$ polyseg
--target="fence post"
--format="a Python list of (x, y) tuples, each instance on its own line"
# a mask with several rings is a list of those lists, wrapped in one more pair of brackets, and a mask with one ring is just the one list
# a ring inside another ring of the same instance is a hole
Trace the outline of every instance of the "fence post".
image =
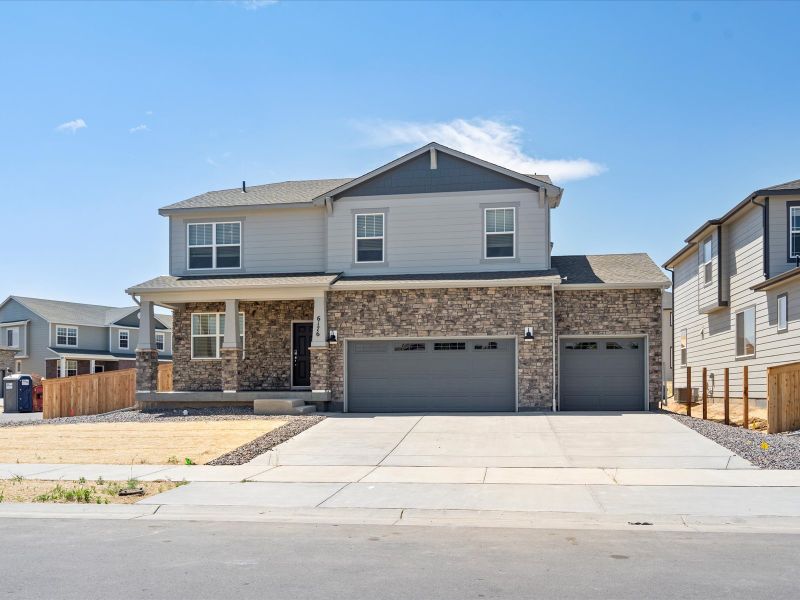
[(692, 388), (691, 367), (687, 365), (687, 407), (686, 412), (687, 410), (687, 416), (691, 417), (692, 411), (692, 406), (691, 408), (692, 400)]
[(703, 367), (702, 370), (702, 416), (703, 420), (707, 420), (707, 368)]
[(730, 423), (729, 380), (729, 368), (726, 367), (724, 370), (724, 424), (729, 425)]
[(748, 370), (748, 366), (744, 366), (743, 369), (743, 424), (744, 428), (749, 429), (749, 393)]

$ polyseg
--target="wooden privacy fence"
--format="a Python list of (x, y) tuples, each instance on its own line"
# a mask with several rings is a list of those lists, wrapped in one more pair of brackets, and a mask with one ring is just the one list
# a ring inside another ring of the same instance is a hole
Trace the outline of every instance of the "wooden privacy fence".
[(135, 402), (136, 369), (126, 369), (118, 371), (42, 380), (43, 390), (43, 419), (74, 416), (99, 414), (133, 406)]
[(800, 362), (796, 362), (767, 368), (768, 398), (768, 433), (775, 433), (794, 430), (800, 428)]
[[(43, 390), (43, 419), (63, 417), (100, 414), (134, 406), (136, 387), (136, 369), (123, 369), (118, 371), (42, 380)], [(158, 391), (172, 391), (172, 363), (159, 364), (158, 373)]]

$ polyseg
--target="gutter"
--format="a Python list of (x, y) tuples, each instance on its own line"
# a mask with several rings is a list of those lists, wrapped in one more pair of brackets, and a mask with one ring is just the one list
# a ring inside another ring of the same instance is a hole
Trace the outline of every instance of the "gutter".
[[(676, 338), (675, 334), (676, 330), (675, 323), (675, 312), (674, 308), (675, 304), (675, 275), (674, 270), (665, 267), (670, 273), (672, 284), (672, 292), (671, 296), (672, 302), (671, 308), (672, 320), (672, 343), (670, 347), (672, 348), (672, 355), (674, 358), (675, 350), (675, 342)], [(672, 376), (672, 383), (673, 397), (675, 394), (675, 376), (676, 372), (674, 360), (673, 359)], [(662, 321), (662, 333), (663, 331), (663, 310), (661, 311)], [(664, 358), (662, 355), (662, 370), (663, 372)]]
[(750, 197), (750, 203), (754, 205), (762, 208), (762, 239), (763, 237), (762, 252), (763, 255), (762, 259), (763, 273), (765, 280), (769, 280), (769, 237), (768, 233), (769, 229), (768, 224), (768, 220), (769, 196), (765, 197), (763, 205), (756, 201), (756, 196), (755, 194)]

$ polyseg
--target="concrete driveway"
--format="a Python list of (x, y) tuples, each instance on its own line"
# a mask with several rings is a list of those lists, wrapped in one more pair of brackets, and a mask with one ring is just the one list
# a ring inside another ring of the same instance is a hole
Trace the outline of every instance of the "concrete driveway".
[(282, 466), (442, 467), (462, 469), (459, 477), (467, 477), (468, 472), (481, 483), (496, 468), (584, 468), (661, 469), (674, 468), (729, 469), (752, 468), (750, 464), (716, 443), (685, 427), (667, 415), (651, 413), (568, 413), (532, 414), (441, 415), (334, 415), (252, 462)]

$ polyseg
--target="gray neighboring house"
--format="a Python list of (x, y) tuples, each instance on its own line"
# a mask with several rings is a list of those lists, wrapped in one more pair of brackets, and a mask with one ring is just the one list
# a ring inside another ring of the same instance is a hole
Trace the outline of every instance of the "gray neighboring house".
[(663, 265), (673, 272), (674, 316), (674, 386), (679, 389), (687, 386), (687, 367), (692, 367), (691, 387), (699, 390), (702, 386), (702, 368), (708, 369), (708, 383), (715, 396), (722, 396), (725, 367), (730, 369), (731, 397), (742, 398), (743, 367), (748, 366), (750, 399), (761, 406), (767, 399), (767, 367), (800, 360), (800, 179), (786, 183), (754, 191), (721, 217), (705, 222), (686, 239), (682, 248)]
[[(139, 306), (120, 308), (16, 296), (11, 295), (0, 306), (0, 375), (11, 372), (33, 373), (50, 378), (135, 367), (135, 347), (138, 342), (139, 320)], [(155, 324), (159, 360), (171, 360), (172, 342), (172, 315), (159, 315)]]
[[(645, 410), (660, 399), (662, 387), (662, 291), (670, 282), (646, 254), (552, 256), (551, 215), (561, 202), (563, 191), (543, 175), (520, 174), (433, 142), (357, 178), (295, 181), (209, 192), (162, 208), (159, 213), (169, 219), (169, 273), (135, 285), (126, 290), (142, 305), (142, 330), (137, 351), (139, 400), (145, 403), (248, 402), (261, 398), (295, 399), (353, 412), (574, 410)], [(171, 308), (174, 316), (173, 392), (156, 392), (153, 307)]]

